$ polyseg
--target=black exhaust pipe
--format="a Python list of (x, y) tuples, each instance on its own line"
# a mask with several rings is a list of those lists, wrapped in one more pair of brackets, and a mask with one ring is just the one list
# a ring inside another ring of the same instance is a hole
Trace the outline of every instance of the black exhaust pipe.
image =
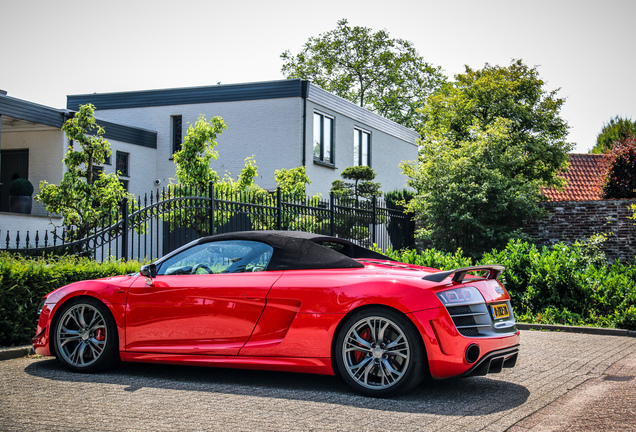
[(468, 363), (471, 364), (478, 360), (480, 355), (480, 349), (478, 345), (474, 343), (467, 347), (465, 354), (465, 358)]

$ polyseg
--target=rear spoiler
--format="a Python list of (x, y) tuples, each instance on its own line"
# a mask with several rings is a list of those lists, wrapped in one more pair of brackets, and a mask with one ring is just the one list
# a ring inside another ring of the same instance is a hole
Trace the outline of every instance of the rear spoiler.
[(452, 275), (452, 281), (458, 283), (462, 283), (469, 272), (480, 271), (488, 271), (485, 279), (496, 279), (506, 268), (502, 265), (495, 265), (485, 265), (460, 268), (448, 271), (439, 272), (433, 273), (423, 277), (422, 279), (434, 282), (441, 282), (448, 277)]

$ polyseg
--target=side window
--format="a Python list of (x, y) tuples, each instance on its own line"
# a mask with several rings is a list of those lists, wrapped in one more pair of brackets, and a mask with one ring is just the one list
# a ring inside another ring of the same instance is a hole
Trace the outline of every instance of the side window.
[(371, 167), (371, 133), (360, 129), (355, 128), (354, 131), (354, 166), (359, 166), (363, 165)]
[(117, 173), (121, 176), (130, 177), (129, 168), (129, 153), (126, 153), (118, 151), (116, 153), (116, 169)]
[(266, 270), (273, 253), (273, 247), (260, 242), (241, 240), (229, 240), (199, 244), (189, 248), (161, 263), (157, 271), (157, 275), (178, 275), (232, 273), (257, 272)]
[(175, 115), (171, 117), (172, 125), (171, 123), (172, 143), (172, 154), (180, 150), (182, 146), (182, 141), (183, 137), (182, 130), (182, 115)]
[(314, 161), (331, 165), (335, 165), (334, 156), (333, 130), (334, 120), (332, 117), (319, 113), (314, 113), (313, 153)]

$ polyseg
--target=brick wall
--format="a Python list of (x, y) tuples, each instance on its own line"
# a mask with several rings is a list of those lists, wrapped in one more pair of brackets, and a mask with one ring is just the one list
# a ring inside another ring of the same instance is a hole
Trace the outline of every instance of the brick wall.
[(529, 224), (525, 229), (526, 233), (537, 239), (536, 245), (550, 245), (560, 241), (571, 242), (588, 237), (594, 234), (603, 233), (608, 234), (608, 239), (604, 244), (604, 249), (609, 260), (612, 261), (618, 259), (622, 262), (633, 261), (636, 256), (636, 221), (627, 218), (634, 213), (628, 206), (636, 204), (636, 200), (603, 200), (601, 201), (584, 201), (554, 202), (541, 203), (548, 213), (547, 218)]

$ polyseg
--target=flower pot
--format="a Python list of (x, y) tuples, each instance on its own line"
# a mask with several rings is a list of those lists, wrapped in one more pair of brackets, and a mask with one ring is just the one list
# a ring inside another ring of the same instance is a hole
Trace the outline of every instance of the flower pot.
[(9, 195), (9, 199), (10, 211), (14, 213), (31, 214), (32, 206), (32, 200), (31, 196), (19, 195)]

